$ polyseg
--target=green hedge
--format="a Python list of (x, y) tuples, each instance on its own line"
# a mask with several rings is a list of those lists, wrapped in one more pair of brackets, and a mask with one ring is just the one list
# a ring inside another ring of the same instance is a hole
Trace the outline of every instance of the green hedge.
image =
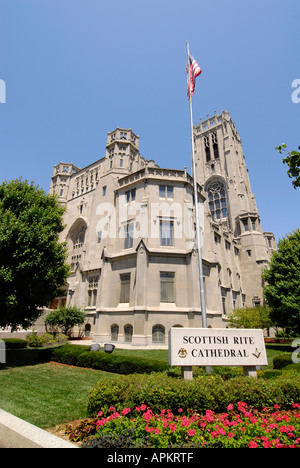
[(225, 381), (219, 376), (206, 375), (195, 378), (191, 381), (187, 381), (170, 377), (164, 374), (117, 376), (106, 381), (102, 379), (91, 391), (88, 398), (88, 411), (91, 416), (95, 415), (101, 410), (114, 406), (118, 411), (127, 407), (134, 408), (143, 404), (150, 406), (153, 412), (159, 412), (163, 409), (170, 409), (175, 415), (179, 408), (194, 410), (201, 413), (208, 409), (212, 409), (216, 412), (225, 412), (229, 403), (236, 403), (242, 401), (255, 408), (260, 409), (278, 404), (283, 408), (288, 408), (294, 402), (300, 402), (300, 376), (293, 373), (285, 373), (280, 376), (271, 380), (258, 379), (239, 377)]
[(283, 353), (281, 354), (273, 357), (273, 365), (274, 369), (281, 369), (293, 363), (292, 360), (292, 354), (290, 353)]
[(4, 338), (3, 340), (5, 343), (6, 349), (17, 349), (26, 348), (27, 345), (27, 341), (22, 339), (14, 338)]
[(89, 346), (69, 344), (53, 349), (51, 358), (53, 361), (70, 365), (95, 369), (113, 373), (124, 374), (160, 372), (169, 369), (169, 365), (163, 361), (138, 357), (121, 356), (116, 354), (107, 354), (102, 349), (99, 351), (89, 351)]

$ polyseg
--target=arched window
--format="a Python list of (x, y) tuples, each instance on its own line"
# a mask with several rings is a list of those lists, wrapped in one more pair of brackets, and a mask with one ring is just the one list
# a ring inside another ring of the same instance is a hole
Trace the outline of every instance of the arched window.
[(86, 227), (84, 226), (82, 226), (77, 232), (73, 238), (73, 243), (74, 247), (77, 246), (77, 247), (81, 247), (84, 242), (85, 238)]
[(69, 231), (68, 238), (71, 239), (73, 246), (74, 250), (76, 249), (80, 249), (83, 245), (85, 241), (85, 236), (87, 228), (87, 225), (83, 218), (78, 218), (73, 224)]
[(207, 190), (209, 206), (213, 221), (214, 220), (222, 219), (227, 217), (227, 204), (225, 188), (223, 182), (219, 180), (215, 180), (208, 185)]
[(86, 324), (85, 327), (85, 337), (89, 337), (91, 332), (91, 326), (90, 324)]
[(164, 343), (165, 341), (165, 327), (162, 326), (162, 325), (156, 324), (158, 325), (153, 326), (152, 331), (152, 342), (155, 343)]
[(124, 341), (127, 342), (132, 342), (133, 328), (133, 326), (129, 324), (128, 324), (124, 326)]
[(117, 341), (118, 339), (119, 330), (119, 326), (117, 324), (113, 324), (111, 327), (111, 341)]

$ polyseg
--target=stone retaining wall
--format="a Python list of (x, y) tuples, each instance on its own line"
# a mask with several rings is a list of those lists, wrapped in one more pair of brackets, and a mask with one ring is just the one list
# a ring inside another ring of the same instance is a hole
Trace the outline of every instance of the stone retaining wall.
[(35, 426), (27, 422), (0, 409), (0, 447), (3, 448), (78, 448), (77, 446)]

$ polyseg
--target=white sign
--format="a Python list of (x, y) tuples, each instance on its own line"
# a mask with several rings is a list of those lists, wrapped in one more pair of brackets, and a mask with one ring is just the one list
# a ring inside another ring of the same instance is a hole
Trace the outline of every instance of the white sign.
[(264, 341), (263, 331), (259, 329), (223, 329), (201, 328), (180, 328), (175, 327), (170, 329), (169, 334), (169, 364), (172, 366), (259, 366), (268, 365)]

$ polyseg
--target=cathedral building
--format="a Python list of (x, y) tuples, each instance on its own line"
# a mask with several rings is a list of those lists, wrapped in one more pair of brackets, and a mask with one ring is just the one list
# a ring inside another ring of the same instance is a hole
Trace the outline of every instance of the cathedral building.
[(254, 194), (252, 193), (240, 137), (228, 112), (223, 111), (220, 115), (216, 114), (194, 127), (195, 154), (198, 188), (197, 201), (194, 195), (193, 179), (186, 169), (161, 168), (155, 161), (146, 159), (139, 153), (139, 137), (130, 129), (117, 128), (108, 134), (105, 157), (81, 169), (70, 163), (60, 163), (54, 167), (50, 192), (57, 195), (60, 203), (66, 207), (65, 229), (61, 235), (61, 241), (66, 242), (68, 247), (70, 270), (66, 297), (57, 299), (58, 304), (76, 305), (86, 312), (85, 334), (97, 342), (124, 342), (140, 345), (164, 343), (171, 326), (202, 327), (197, 250), (195, 244), (195, 202), (198, 202), (202, 236), (201, 243), (207, 322), (210, 327), (226, 328), (227, 314), (237, 307), (256, 306), (263, 303), (261, 272), (268, 264), (272, 251), (276, 248), (273, 232), (263, 232)]

